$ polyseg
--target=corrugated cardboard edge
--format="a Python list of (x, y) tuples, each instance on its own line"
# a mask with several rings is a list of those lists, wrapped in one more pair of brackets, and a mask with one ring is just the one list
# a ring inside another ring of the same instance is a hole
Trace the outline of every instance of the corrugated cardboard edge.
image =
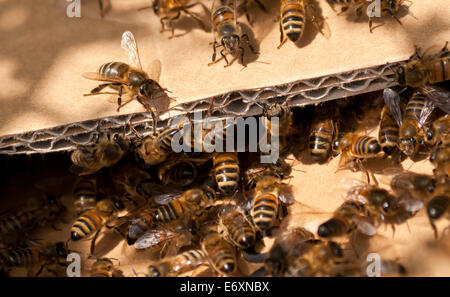
[[(191, 114), (195, 111), (202, 110), (207, 110), (213, 101), (215, 109), (213, 115), (218, 117), (243, 116), (254, 116), (262, 113), (262, 109), (256, 102), (264, 101), (274, 103), (281, 103), (286, 102), (290, 107), (303, 106), (379, 90), (396, 84), (393, 70), (402, 62), (398, 62), (357, 70), (307, 80), (297, 81), (289, 84), (250, 90), (235, 91), (217, 96), (175, 106), (175, 114), (171, 112), (162, 116), (157, 128), (158, 131), (168, 126), (174, 117), (181, 114)], [(73, 150), (80, 145), (88, 145), (93, 142), (94, 134), (99, 131), (112, 131), (126, 133), (131, 137), (135, 136), (126, 128), (128, 123), (136, 128), (141, 134), (145, 135), (153, 132), (152, 116), (148, 113), (135, 113), (126, 115), (90, 120), (57, 127), (20, 134), (4, 136), (0, 138), (0, 154), (19, 154), (44, 153)]]

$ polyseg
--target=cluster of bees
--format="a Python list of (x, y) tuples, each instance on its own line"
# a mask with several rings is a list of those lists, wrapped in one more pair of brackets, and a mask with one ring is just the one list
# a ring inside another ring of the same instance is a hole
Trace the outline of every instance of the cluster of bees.
[[(239, 256), (250, 263), (259, 263), (260, 268), (253, 272), (253, 276), (364, 276), (365, 271), (360, 262), (345, 259), (342, 245), (334, 239), (347, 239), (351, 246), (353, 235), (361, 233), (372, 237), (381, 225), (394, 227), (408, 221), (424, 207), (437, 239), (439, 234), (434, 221), (450, 216), (450, 143), (449, 90), (445, 83), (450, 76), (450, 57), (446, 46), (436, 55), (422, 57), (417, 50), (408, 62), (400, 65), (395, 71), (400, 88), (386, 88), (372, 103), (363, 95), (316, 105), (313, 115), (304, 108), (291, 109), (287, 104), (260, 102), (266, 117), (265, 127), (270, 134), (272, 117), (278, 117), (280, 126), (278, 135), (280, 156), (276, 162), (261, 165), (260, 157), (264, 152), (224, 152), (204, 153), (174, 152), (171, 145), (176, 134), (193, 133), (192, 125), (179, 124), (145, 137), (129, 126), (136, 136), (131, 138), (119, 133), (97, 132), (95, 144), (78, 148), (71, 153), (71, 172), (79, 176), (74, 186), (73, 205), (78, 215), (64, 241), (50, 244), (36, 244), (28, 235), (38, 227), (53, 225), (65, 209), (57, 195), (48, 194), (44, 198), (31, 200), (18, 211), (10, 213), (0, 221), (0, 227), (3, 249), (1, 259), (2, 274), (8, 275), (11, 269), (25, 266), (32, 275), (40, 275), (45, 269), (58, 275), (58, 269), (67, 265), (66, 259), (71, 242), (91, 239), (90, 257), (96, 259), (89, 273), (93, 276), (123, 276), (121, 270), (109, 258), (96, 258), (95, 243), (100, 233), (116, 232), (137, 249), (160, 250), (160, 258), (149, 266), (147, 271), (134, 273), (150, 276), (175, 276), (192, 271), (203, 264), (218, 276), (239, 276), (238, 261)], [(339, 168), (365, 172), (369, 181), (353, 187), (347, 192), (347, 199), (317, 230), (317, 235), (302, 227), (288, 229), (283, 223), (291, 205), (296, 203), (289, 182), (294, 165), (288, 161), (291, 151), (298, 161), (302, 151), (321, 164), (340, 155)], [(432, 175), (403, 171), (392, 178), (389, 191), (379, 186), (367, 163), (370, 159), (388, 159), (397, 164), (406, 157), (411, 158), (426, 153), (435, 168)], [(228, 126), (219, 131), (203, 130), (202, 141), (214, 134), (209, 143), (227, 142)], [(405, 274), (405, 267), (395, 261), (385, 260), (382, 271), (387, 274)], [(368, 136), (370, 118), (374, 119), (379, 129), (378, 137)], [(262, 239), (276, 238), (268, 252), (262, 253)]]

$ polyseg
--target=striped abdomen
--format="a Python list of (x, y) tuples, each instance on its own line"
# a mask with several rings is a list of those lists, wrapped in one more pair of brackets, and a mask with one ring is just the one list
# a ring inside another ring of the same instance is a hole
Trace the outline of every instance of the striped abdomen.
[(256, 239), (256, 235), (255, 231), (249, 221), (244, 217), (246, 215), (236, 210), (232, 210), (228, 213), (225, 213), (221, 218), (223, 224), (227, 230), (229, 236), (232, 242), (239, 247), (244, 249), (249, 247), (253, 245)]
[(218, 7), (217, 7), (214, 11), (212, 15), (212, 20), (213, 28), (214, 26), (216, 32), (221, 35), (225, 33), (228, 34), (232, 35), (236, 30), (234, 25), (235, 21), (235, 16), (234, 11), (232, 7), (232, 5), (223, 5)]
[(254, 222), (256, 226), (259, 230), (264, 231), (270, 228), (273, 224), (276, 219), (278, 212), (278, 197), (273, 192), (267, 191), (269, 192), (264, 192), (256, 193), (254, 200), (254, 204), (251, 210), (251, 215)]
[(95, 183), (91, 180), (86, 178), (80, 178), (76, 183), (74, 189), (74, 205), (77, 212), (79, 214), (90, 209), (94, 208), (97, 202), (96, 193), (96, 187)]
[(304, 31), (305, 23), (305, 15), (304, 0), (286, 0), (282, 2), (280, 10), (280, 24), (283, 34), (283, 35), (287, 36), (290, 40), (294, 42), (301, 38)]
[(398, 146), (399, 138), (399, 127), (397, 123), (390, 112), (386, 105), (383, 109), (381, 116), (378, 138), (382, 149), (386, 155), (391, 155)]
[(419, 92), (415, 92), (408, 102), (405, 111), (404, 115), (404, 119), (412, 119), (418, 121), (418, 120), (423, 109), (425, 104), (426, 97), (422, 94)]
[(327, 158), (331, 148), (331, 144), (334, 136), (333, 121), (332, 119), (321, 121), (314, 121), (312, 124), (311, 130), (309, 138), (309, 147), (310, 153), (313, 159), (318, 160), (323, 160)]
[(102, 225), (105, 220), (98, 212), (95, 208), (87, 211), (81, 215), (74, 223), (71, 229), (71, 240), (76, 241), (85, 238), (96, 232)]
[(154, 214), (152, 210), (147, 209), (147, 210), (142, 211), (138, 216), (138, 217), (131, 221), (128, 231), (127, 236), (127, 240), (129, 245), (133, 244), (136, 240), (140, 237), (148, 230), (152, 227), (152, 218)]
[(363, 205), (359, 203), (352, 201), (347, 201), (342, 204), (335, 212), (332, 218), (327, 221), (319, 226), (318, 231), (318, 236), (328, 238), (330, 237), (341, 236), (353, 230), (354, 226), (353, 222), (353, 218), (358, 215), (363, 211)]
[(33, 226), (37, 223), (37, 219), (33, 212), (26, 211), (16, 215), (12, 215), (5, 218), (0, 221), (0, 234), (14, 233), (19, 232), (25, 231)]
[(226, 194), (231, 194), (237, 189), (240, 175), (240, 172), (238, 160), (237, 153), (228, 153), (224, 152), (215, 154), (213, 158), (214, 170), (216, 180), (218, 187), (220, 191)]
[(450, 80), (450, 57), (447, 56), (442, 58), (433, 60), (427, 63), (425, 66), (427, 70), (428, 74), (428, 83), (431, 84), (442, 82), (448, 80)]
[(130, 66), (124, 63), (120, 62), (110, 62), (104, 64), (100, 66), (98, 72), (108, 78), (110, 78), (121, 79), (126, 80), (128, 73), (130, 69)]
[(368, 158), (376, 156), (381, 150), (381, 147), (377, 139), (373, 137), (365, 136), (360, 136), (353, 140), (353, 141), (350, 148), (350, 152), (354, 157), (361, 158)]
[(15, 251), (11, 251), (3, 255), (5, 262), (8, 267), (26, 267), (35, 265), (39, 264), (40, 260), (40, 254), (38, 249), (34, 248), (27, 248), (23, 249), (20, 249)]
[(153, 216), (153, 220), (157, 223), (165, 223), (173, 221), (183, 216), (188, 209), (187, 208), (182, 200), (183, 199), (175, 199), (177, 200), (173, 200), (168, 203), (157, 208)]
[(218, 272), (225, 275), (229, 275), (235, 272), (237, 267), (237, 261), (234, 248), (231, 244), (224, 240), (220, 234), (216, 232), (211, 232), (204, 237), (201, 242), (202, 250), (208, 255), (210, 263), (214, 268)]
[(199, 249), (191, 250), (182, 253), (172, 258), (167, 261), (169, 267), (168, 271), (163, 276), (175, 276), (192, 270), (206, 262), (207, 256), (205, 252)]

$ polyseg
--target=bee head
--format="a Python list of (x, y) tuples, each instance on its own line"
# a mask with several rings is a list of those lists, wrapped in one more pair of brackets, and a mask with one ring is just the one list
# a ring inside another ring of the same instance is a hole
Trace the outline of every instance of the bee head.
[(151, 98), (152, 96), (153, 87), (154, 81), (150, 79), (147, 79), (141, 84), (139, 90), (139, 94), (144, 97)]
[(64, 242), (58, 242), (56, 245), (56, 251), (58, 256), (62, 258), (66, 259), (67, 257), (68, 252), (66, 246)]
[(156, 15), (159, 15), (159, 0), (155, 0), (154, 2), (153, 0), (153, 10)]
[(416, 151), (417, 143), (416, 139), (413, 137), (410, 137), (406, 138), (400, 139), (400, 145), (399, 143), (400, 149), (401, 151), (408, 156), (410, 156), (414, 155)]
[(397, 0), (389, 0), (388, 3), (388, 5), (390, 9), (395, 11), (396, 9), (397, 11)]
[(398, 82), (400, 85), (404, 85), (406, 84), (405, 77), (405, 67), (403, 66), (401, 66), (397, 69), (396, 74)]
[(112, 138), (112, 139), (115, 143), (119, 145), (122, 150), (127, 150), (128, 148), (128, 143), (126, 139), (119, 134), (115, 133)]
[(239, 46), (240, 40), (239, 36), (235, 34), (231, 35), (227, 35), (222, 38), (221, 42), (224, 47), (230, 54), (234, 54)]
[(435, 196), (428, 204), (427, 209), (427, 213), (430, 219), (432, 220), (436, 220), (440, 218), (446, 211), (449, 208), (450, 204), (450, 200), (445, 196)]

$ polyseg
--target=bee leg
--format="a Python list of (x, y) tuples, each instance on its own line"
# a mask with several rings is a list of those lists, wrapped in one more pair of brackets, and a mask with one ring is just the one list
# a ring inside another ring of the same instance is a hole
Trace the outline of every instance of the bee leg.
[(447, 40), (444, 46), (441, 51), (441, 58), (446, 56), (448, 51), (448, 48), (447, 47), (449, 42)]
[(284, 33), (283, 32), (281, 22), (280, 23), (280, 43), (278, 47), (277, 48), (279, 49), (284, 45), (287, 40), (287, 39)]
[(387, 9), (383, 12), (386, 12), (392, 17), (401, 25), (403, 24), (401, 22), (398, 18), (391, 10)]
[(430, 217), (429, 219), (430, 223), (433, 230), (436, 241), (439, 237), (439, 235), (438, 230), (434, 222)]
[(103, 19), (104, 17), (104, 13), (103, 0), (98, 0), (98, 2), (100, 10), (100, 14)]
[(337, 15), (339, 16), (346, 12), (347, 11), (349, 7), (347, 6), (345, 6), (341, 8), (341, 10)]
[(98, 93), (105, 88), (109, 86), (114, 85), (114, 83), (104, 83), (106, 84), (101, 84), (95, 88), (90, 91), (90, 94), (96, 94)]
[(118, 105), (117, 112), (119, 112), (119, 111), (122, 106), (122, 98), (123, 86), (121, 85), (119, 89), (118, 96), (118, 102), (117, 100)]
[[(244, 67), (248, 66), (244, 64), (244, 57), (245, 51), (243, 47), (239, 47), (239, 48), (241, 51), (241, 57), (240, 61), (241, 59), (241, 63)], [(228, 65), (227, 66), (228, 68)]]
[[(226, 62), (228, 64), (223, 67), (226, 68), (230, 66), (231, 66), (231, 65), (227, 59), (224, 53), (224, 49), (222, 49), (220, 53), (222, 57)], [(242, 54), (242, 61), (243, 59), (243, 52)]]
[(46, 265), (47, 264), (43, 264), (43, 266), (42, 264), (39, 270), (38, 270), (34, 276), (36, 277), (40, 275), (45, 267)]
[(96, 232), (91, 242), (90, 251), (90, 255), (94, 255), (95, 245), (96, 240), (98, 236), (99, 235), (101, 230), (102, 230), (103, 226), (101, 226)]
[(163, 33), (165, 30), (165, 25), (164, 21), (169, 20), (169, 18), (170, 17), (167, 16), (163, 17), (160, 19), (161, 27), (160, 33)]
[(248, 11), (247, 2), (246, 0), (242, 5), (242, 8), (246, 16), (246, 18), (248, 22), (251, 25), (249, 26), (253, 26), (253, 24), (251, 20), (250, 21), (250, 16)]
[(334, 4), (331, 0), (327, 0), (327, 2), (330, 6), (333, 11), (336, 12), (337, 12), (334, 6)]
[(169, 23), (171, 30), (172, 35), (168, 38), (171, 39), (175, 37), (175, 27), (173, 25), (173, 21), (178, 19), (180, 17), (181, 13), (182, 12), (178, 11), (176, 16), (172, 18), (169, 19)]
[(217, 44), (218, 44), (215, 40), (212, 45), (213, 45), (213, 52), (212, 59), (212, 63), (209, 63), (208, 66), (210, 66), (214, 64), (215, 62), (216, 64), (216, 54)]
[(251, 44), (249, 38), (250, 37), (246, 34), (243, 34), (241, 37), (244, 42), (245, 42), (252, 52), (254, 54), (259, 54), (259, 52), (257, 52)]
[(262, 11), (267, 12), (267, 10), (263, 4), (258, 0), (255, 0), (256, 4), (259, 6)]

